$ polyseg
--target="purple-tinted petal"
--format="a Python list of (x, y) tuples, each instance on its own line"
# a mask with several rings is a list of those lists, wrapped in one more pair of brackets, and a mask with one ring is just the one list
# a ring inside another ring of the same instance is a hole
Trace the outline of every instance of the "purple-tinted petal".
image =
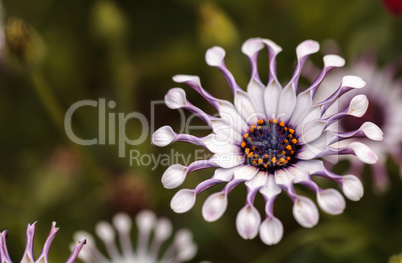
[(260, 38), (253, 38), (244, 42), (241, 49), (243, 53), (247, 55), (249, 59), (251, 66), (251, 78), (250, 83), (255, 80), (261, 83), (259, 76), (257, 65), (257, 58), (259, 53), (264, 47), (264, 45)]
[(186, 94), (184, 90), (180, 88), (174, 88), (169, 90), (167, 94), (165, 96), (165, 103), (169, 108), (174, 109), (178, 109), (183, 108), (193, 113), (201, 119), (211, 127), (211, 119), (215, 118), (207, 114), (203, 111), (197, 107), (191, 104), (186, 98)]
[(29, 262), (30, 261), (34, 261), (33, 249), (33, 245), (35, 232), (36, 223), (38, 222), (34, 222), (31, 226), (31, 224), (27, 224), (26, 239), (26, 245), (24, 254), (21, 261), (23, 261), (25, 260)]
[(263, 84), (257, 81), (253, 80), (251, 80), (248, 85), (247, 88), (247, 93), (251, 100), (256, 110), (258, 116), (263, 119), (266, 119), (266, 112), (264, 102), (262, 99), (264, 97), (265, 87)]
[(314, 226), (318, 223), (319, 217), (318, 209), (312, 200), (306, 197), (300, 196), (294, 201), (293, 210), (293, 214), (297, 222), (302, 226), (308, 228), (310, 228)]
[(376, 154), (366, 145), (362, 143), (358, 142), (353, 142), (349, 144), (349, 146), (342, 151), (340, 151), (340, 153), (353, 154), (355, 154), (362, 162), (370, 164), (374, 164), (377, 162), (378, 158)]
[(76, 245), (74, 247), (72, 252), (70, 256), (67, 260), (66, 263), (72, 263), (76, 262), (76, 260), (82, 248), (86, 243), (86, 242), (85, 238), (83, 241), (78, 241)]
[(280, 194), (282, 190), (282, 188), (275, 182), (275, 178), (272, 174), (268, 174), (270, 175), (267, 175), (267, 180), (264, 186), (260, 189), (260, 193), (267, 199), (272, 198)]
[(341, 214), (344, 210), (346, 205), (345, 201), (343, 197), (337, 190), (333, 189), (327, 189), (317, 192), (317, 201), (319, 205), (322, 210), (329, 214), (336, 215)]
[(245, 182), (245, 184), (247, 188), (247, 203), (249, 204), (253, 204), (255, 197), (259, 190), (266, 184), (267, 178), (267, 173), (263, 171), (259, 171), (252, 179)]
[(331, 143), (342, 140), (351, 138), (362, 137), (366, 137), (372, 140), (377, 141), (382, 141), (384, 137), (383, 135), (384, 135), (383, 131), (375, 124), (371, 122), (364, 122), (359, 129), (353, 131), (347, 132), (343, 132), (335, 133), (335, 136)]
[(217, 109), (218, 109), (217, 101), (219, 101), (204, 89), (202, 88), (199, 77), (198, 76), (184, 75), (175, 75), (173, 78), (174, 81), (178, 83), (184, 83), (191, 87), (195, 90), (202, 96), (213, 106)]
[(163, 147), (168, 145), (174, 141), (176, 137), (176, 133), (174, 132), (170, 126), (164, 126), (155, 131), (154, 134), (152, 136), (152, 142), (156, 145), (160, 147)]
[(184, 181), (186, 177), (187, 173), (187, 167), (179, 164), (175, 164), (173, 165), (168, 167), (168, 168), (164, 173), (161, 180), (164, 187), (168, 189), (173, 189), (181, 185)]
[(281, 92), (278, 104), (277, 118), (282, 120), (286, 122), (289, 120), (292, 114), (295, 107), (296, 101), (296, 96), (295, 92), (292, 88), (291, 86), (286, 86)]
[(284, 230), (283, 231), (283, 226), (280, 220), (276, 218), (273, 218), (267, 217), (261, 224), (259, 231), (259, 235), (261, 239), (265, 244), (270, 245), (274, 245), (278, 243), (282, 239)]
[(209, 160), (199, 160), (192, 163), (188, 166), (185, 166), (178, 164), (171, 165), (164, 173), (161, 180), (164, 187), (168, 189), (173, 189), (181, 185), (184, 181), (188, 173), (198, 170), (203, 169), (214, 167), (217, 166)]
[(215, 46), (207, 50), (205, 57), (207, 64), (214, 67), (218, 68), (222, 73), (227, 81), (232, 91), (234, 95), (236, 91), (240, 89), (233, 76), (230, 71), (226, 68), (224, 60), (226, 53), (223, 48)]
[(319, 103), (316, 104), (319, 105), (323, 105), (322, 109), (322, 113), (323, 113), (344, 94), (349, 91), (353, 89), (360, 89), (364, 88), (366, 84), (362, 78), (355, 76), (344, 76), (342, 80), (342, 82), (340, 86), (333, 94), (323, 101)]
[(318, 76), (314, 81), (313, 84), (304, 92), (310, 92), (311, 94), (311, 98), (313, 98), (318, 88), (324, 79), (327, 74), (334, 68), (336, 67), (340, 67), (344, 66), (345, 62), (346, 61), (342, 58), (336, 55), (327, 55), (323, 57), (324, 65), (324, 66), (321, 72)]
[(257, 112), (253, 105), (254, 105), (248, 94), (243, 91), (239, 90), (237, 92), (236, 90), (234, 102), (237, 110), (245, 121), (249, 124), (253, 124), (257, 123), (258, 119), (262, 118), (263, 114), (264, 113)]
[(240, 114), (237, 110), (235, 106), (229, 102), (228, 101), (220, 100), (218, 104), (219, 108), (219, 114), (222, 119), (226, 122), (231, 124), (231, 126), (235, 128), (235, 130), (241, 133), (242, 133), (249, 128), (247, 123)]
[(48, 255), (50, 247), (59, 229), (60, 228), (56, 227), (56, 222), (52, 222), (52, 226), (47, 238), (44, 245), (41, 253), (37, 260), (39, 262), (42, 260), (44, 260), (44, 262), (48, 262)]
[(347, 198), (353, 201), (357, 201), (361, 199), (364, 193), (364, 191), (363, 186), (361, 182), (356, 176), (352, 175), (344, 175), (342, 179), (342, 188), (343, 192)]
[(296, 124), (301, 123), (304, 118), (307, 114), (311, 108), (312, 102), (311, 96), (307, 93), (301, 93), (296, 97), (295, 107), (289, 121), (289, 123)]
[(227, 198), (227, 193), (225, 192), (218, 192), (209, 196), (205, 201), (202, 208), (202, 213), (203, 217), (206, 221), (211, 222), (218, 220), (224, 213), (226, 210), (228, 201)]
[(240, 153), (227, 153), (221, 152), (223, 153), (215, 153), (214, 155), (211, 159), (212, 162), (218, 166), (224, 168), (231, 168), (239, 165), (244, 163), (244, 155)]
[(315, 53), (319, 51), (319, 46), (318, 42), (310, 40), (306, 40), (299, 44), (296, 49), (297, 57), (297, 65), (293, 75), (292, 78), (287, 86), (291, 86), (294, 93), (295, 93), (297, 89), (297, 85), (301, 72), (303, 66), (306, 60), (310, 55)]
[(6, 230), (2, 232), (1, 231), (0, 240), (0, 257), (1, 263), (12, 263), (11, 259), (10, 259), (7, 247), (6, 240), (8, 235), (8, 231)]
[(194, 206), (196, 199), (196, 195), (194, 190), (186, 189), (181, 189), (175, 194), (171, 200), (171, 203), (170, 203), (172, 210), (176, 212), (177, 213), (184, 213), (188, 211)]
[(220, 180), (224, 182), (228, 182), (231, 181), (234, 175), (234, 170), (239, 168), (237, 167), (237, 165), (236, 167), (228, 168), (219, 168), (215, 170), (213, 177), (215, 179)]
[(251, 239), (255, 238), (258, 234), (259, 228), (261, 221), (261, 217), (259, 213), (255, 207), (250, 205), (247, 205), (241, 209), (238, 214), (236, 218), (236, 227), (239, 234), (243, 239)]
[(282, 50), (282, 48), (272, 41), (268, 39), (261, 39), (262, 42), (267, 46), (269, 54), (269, 78), (268, 85), (273, 82), (277, 82), (278, 83), (276, 71), (276, 57)]
[(266, 88), (264, 92), (264, 100), (266, 112), (266, 115), (268, 119), (273, 119), (277, 117), (278, 103), (282, 89), (281, 85), (277, 82), (273, 80)]

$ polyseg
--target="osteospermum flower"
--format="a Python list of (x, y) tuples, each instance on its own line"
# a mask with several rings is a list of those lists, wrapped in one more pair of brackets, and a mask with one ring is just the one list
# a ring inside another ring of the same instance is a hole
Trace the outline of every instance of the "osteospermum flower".
[[(25, 251), (21, 260), (22, 263), (48, 263), (48, 255), (50, 247), (59, 229), (55, 225), (57, 224), (54, 222), (52, 223), (52, 227), (43, 247), (42, 251), (39, 256), (35, 261), (33, 253), (33, 247), (35, 230), (36, 222), (35, 223), (27, 225), (26, 244)], [(6, 243), (6, 239), (8, 235), (8, 231), (6, 230), (1, 232), (0, 241), (0, 263), (10, 263), (12, 262), (9, 256), (7, 247)], [(74, 263), (79, 253), (86, 241), (84, 238), (82, 242), (78, 242), (74, 247), (70, 256), (65, 263)]]
[[(301, 70), (308, 56), (319, 51), (319, 44), (311, 40), (304, 41), (296, 48), (297, 66), (291, 79), (283, 88), (276, 77), (276, 58), (281, 49), (278, 45), (267, 39), (254, 38), (246, 41), (242, 47), (243, 53), (247, 55), (251, 64), (251, 77), (246, 91), (240, 88), (231, 72), (226, 68), (224, 60), (225, 52), (221, 47), (213, 47), (206, 52), (206, 61), (208, 65), (218, 68), (223, 74), (233, 92), (234, 104), (228, 101), (215, 98), (203, 88), (197, 76), (177, 75), (172, 78), (175, 82), (189, 85), (208, 101), (220, 113), (218, 118), (209, 115), (189, 102), (183, 89), (173, 87), (165, 97), (165, 103), (172, 109), (184, 108), (197, 115), (210, 126), (213, 132), (208, 136), (200, 138), (186, 134), (177, 134), (168, 126), (161, 127), (153, 135), (153, 143), (159, 146), (165, 146), (175, 141), (183, 141), (202, 146), (214, 153), (213, 157), (207, 160), (198, 160), (187, 166), (176, 164), (169, 167), (162, 176), (162, 183), (167, 188), (176, 188), (182, 184), (188, 173), (201, 169), (217, 167), (212, 177), (202, 182), (193, 189), (180, 189), (171, 200), (171, 208), (178, 213), (184, 213), (192, 208), (198, 195), (206, 189), (217, 184), (227, 183), (222, 190), (209, 196), (202, 207), (202, 214), (205, 220), (214, 221), (221, 217), (227, 208), (228, 195), (237, 185), (244, 183), (247, 189), (246, 205), (239, 211), (236, 220), (237, 232), (245, 239), (251, 239), (259, 235), (264, 243), (271, 245), (279, 242), (283, 235), (283, 226), (280, 220), (274, 216), (273, 209), (275, 198), (283, 191), (293, 200), (293, 215), (297, 222), (304, 227), (313, 227), (319, 221), (319, 212), (314, 202), (307, 197), (299, 195), (294, 188), (294, 184), (301, 184), (315, 192), (318, 204), (328, 214), (341, 214), (345, 207), (345, 199), (336, 189), (322, 189), (310, 178), (311, 174), (331, 179), (341, 185), (344, 195), (355, 202), (363, 196), (363, 188), (359, 179), (353, 175), (340, 176), (329, 171), (323, 164), (322, 158), (330, 155), (353, 154), (361, 161), (371, 164), (377, 162), (377, 156), (370, 148), (360, 142), (354, 142), (342, 148), (337, 147), (337, 142), (348, 138), (366, 136), (379, 141), (382, 137), (382, 132), (375, 124), (367, 123), (358, 130), (347, 133), (332, 133), (327, 127), (346, 116), (361, 117), (367, 109), (368, 101), (365, 95), (358, 95), (353, 98), (348, 106), (330, 116), (323, 117), (328, 107), (337, 102), (338, 98), (350, 90), (363, 88), (366, 84), (361, 78), (354, 76), (345, 76), (335, 92), (327, 99), (318, 103), (312, 103), (316, 92), (327, 73), (334, 68), (344, 66), (344, 60), (336, 55), (324, 55), (324, 65), (321, 73), (306, 90), (297, 94), (298, 81)], [(269, 83), (265, 86), (260, 79), (257, 67), (257, 58), (259, 53), (265, 46), (269, 50)], [(260, 214), (253, 204), (258, 192), (265, 198), (265, 218), (262, 222)]]
[[(370, 103), (366, 113), (360, 119), (352, 118), (346, 118), (340, 121), (336, 129), (343, 132), (348, 132), (354, 130), (360, 126), (365, 122), (376, 122), (386, 136), (381, 144), (365, 139), (364, 143), (374, 150), (378, 156), (378, 162), (371, 166), (375, 190), (380, 191), (386, 190), (389, 185), (389, 178), (386, 167), (386, 162), (388, 155), (399, 165), (402, 161), (402, 152), (401, 148), (402, 140), (402, 117), (399, 112), (402, 112), (402, 80), (395, 80), (395, 74), (398, 68), (396, 64), (391, 64), (383, 69), (379, 69), (373, 56), (365, 55), (345, 69), (329, 76), (322, 84), (323, 88), (317, 93), (317, 98), (325, 98), (333, 93), (333, 86), (339, 79), (342, 73), (347, 72), (353, 74), (357, 74), (366, 80), (368, 86), (360, 91), (369, 98)], [(329, 108), (328, 112), (335, 112), (338, 107), (345, 106), (352, 97), (358, 93), (353, 91), (340, 98), (338, 105)], [(344, 157), (351, 161), (351, 172), (360, 176), (363, 172), (364, 164), (352, 158)], [(345, 144), (350, 142), (349, 140), (342, 143)]]
[[(106, 221), (99, 222), (96, 226), (96, 233), (103, 243), (108, 255), (103, 255), (96, 246), (94, 238), (88, 233), (83, 231), (77, 232), (75, 236), (80, 238), (85, 237), (89, 241), (78, 257), (85, 263), (176, 263), (185, 262), (192, 259), (195, 255), (198, 247), (193, 243), (191, 232), (185, 229), (182, 229), (176, 232), (173, 243), (162, 253), (161, 246), (172, 234), (172, 227), (171, 223), (168, 219), (164, 218), (157, 219), (154, 213), (150, 211), (144, 210), (137, 214), (136, 221), (138, 229), (138, 241), (135, 249), (133, 246), (131, 238), (132, 220), (127, 214), (123, 213), (116, 214), (112, 220), (113, 226)], [(116, 230), (121, 249), (119, 249), (116, 240)]]

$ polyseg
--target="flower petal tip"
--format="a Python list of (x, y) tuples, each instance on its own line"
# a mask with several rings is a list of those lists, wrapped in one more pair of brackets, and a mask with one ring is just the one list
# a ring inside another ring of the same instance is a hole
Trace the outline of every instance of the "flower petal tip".
[(274, 245), (278, 243), (279, 243), (283, 236), (284, 231), (283, 226), (280, 220), (276, 218), (266, 218), (262, 223), (260, 227), (259, 234), (262, 241), (267, 245)]
[(349, 75), (345, 76), (344, 76), (342, 80), (342, 86), (353, 87), (351, 88), (359, 89), (363, 88), (366, 86), (366, 82), (360, 77), (356, 76)]
[(223, 48), (216, 46), (207, 50), (205, 57), (206, 61), (209, 66), (213, 66), (218, 67), (216, 66), (221, 66), (224, 60), (224, 58), (226, 54), (225, 50)]
[(364, 194), (364, 190), (363, 186), (361, 182), (356, 176), (352, 175), (346, 175), (344, 176), (343, 177), (342, 184), (342, 188), (343, 192), (347, 198), (353, 201), (358, 201), (362, 198)]
[(181, 189), (175, 194), (171, 200), (171, 201), (170, 205), (173, 211), (177, 213), (184, 213), (188, 211), (194, 206), (196, 199), (196, 195), (194, 191), (195, 190), (185, 189)]
[(173, 142), (176, 138), (176, 134), (175, 133), (170, 126), (163, 126), (153, 133), (152, 138), (152, 143), (160, 147), (164, 147), (168, 145)]
[(243, 239), (254, 239), (258, 234), (259, 229), (261, 221), (261, 217), (257, 209), (251, 205), (247, 205), (241, 209), (238, 214), (236, 218), (236, 227), (239, 234)]
[(163, 185), (166, 189), (173, 189), (181, 185), (184, 181), (186, 177), (187, 173), (187, 167), (179, 164), (175, 164), (167, 168), (162, 177), (161, 181)]
[(336, 190), (334, 189), (326, 189), (322, 191), (317, 193), (317, 201), (321, 209), (327, 213), (332, 215), (336, 215), (340, 214), (344, 211), (346, 204), (344, 197)]
[(178, 109), (183, 107), (187, 105), (187, 103), (186, 94), (184, 90), (180, 88), (171, 88), (165, 96), (164, 101), (165, 99), (165, 104), (171, 109)]
[(264, 48), (264, 44), (261, 40), (260, 38), (251, 38), (244, 42), (241, 48), (242, 52), (248, 56), (251, 57), (258, 52)]
[(329, 67), (343, 67), (345, 64), (345, 59), (337, 55), (331, 54), (329, 55), (325, 55), (323, 58), (324, 64)]
[(227, 196), (225, 192), (219, 192), (211, 195), (206, 199), (203, 205), (202, 209), (202, 213), (203, 217), (206, 221), (211, 222), (218, 220), (224, 213), (226, 211), (227, 205)]
[(305, 56), (313, 54), (319, 51), (320, 47), (319, 43), (316, 41), (310, 40), (306, 40), (299, 44), (296, 49), (297, 56), (300, 58)]
[(319, 213), (317, 208), (313, 201), (308, 198), (304, 197), (300, 197), (294, 201), (293, 210), (293, 214), (297, 222), (302, 226), (308, 228), (310, 228), (314, 226), (318, 223), (319, 219)]

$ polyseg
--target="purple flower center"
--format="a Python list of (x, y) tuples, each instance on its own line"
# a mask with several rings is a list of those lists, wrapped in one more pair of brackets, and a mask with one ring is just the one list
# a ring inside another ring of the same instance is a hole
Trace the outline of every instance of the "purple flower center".
[(284, 122), (279, 123), (277, 119), (269, 120), (266, 121), (259, 119), (256, 125), (251, 125), (247, 133), (243, 133), (243, 141), (241, 144), (241, 148), (246, 158), (246, 163), (257, 167), (263, 171), (267, 171), (270, 173), (274, 173), (274, 171), (285, 168), (296, 161), (296, 154), (300, 147), (297, 143), (298, 141), (294, 131), (290, 126), (286, 126)]

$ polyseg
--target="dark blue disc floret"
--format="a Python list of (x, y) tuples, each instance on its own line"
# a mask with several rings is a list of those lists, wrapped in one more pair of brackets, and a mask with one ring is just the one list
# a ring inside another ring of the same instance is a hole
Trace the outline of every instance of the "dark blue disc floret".
[(300, 147), (294, 130), (290, 126), (286, 126), (284, 122), (280, 122), (276, 119), (266, 121), (259, 119), (256, 125), (251, 125), (247, 133), (243, 133), (243, 141), (241, 144), (241, 148), (246, 157), (246, 163), (259, 168), (260, 170), (272, 173), (279, 169), (285, 168), (296, 162), (296, 154)]

